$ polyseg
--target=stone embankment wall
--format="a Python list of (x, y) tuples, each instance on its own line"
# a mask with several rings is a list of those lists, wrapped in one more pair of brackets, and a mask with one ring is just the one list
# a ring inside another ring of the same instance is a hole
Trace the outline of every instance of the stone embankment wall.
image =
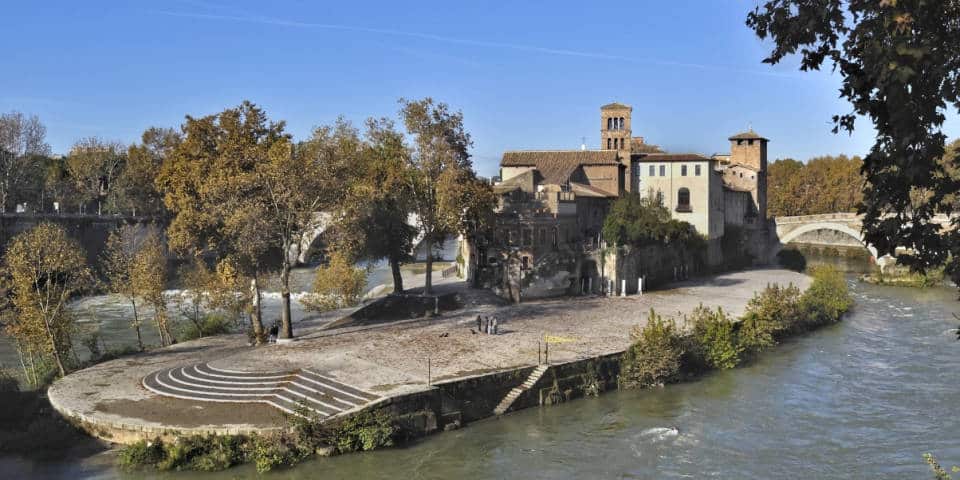
[(154, 225), (155, 219), (151, 217), (105, 216), (68, 214), (0, 214), (0, 256), (4, 253), (7, 245), (12, 238), (21, 233), (29, 230), (44, 222), (51, 222), (64, 227), (70, 237), (76, 239), (85, 250), (88, 262), (94, 265), (102, 252), (109, 234), (115, 229), (126, 224), (135, 224), (145, 233), (151, 228), (156, 228), (163, 236), (164, 228)]
[[(494, 410), (511, 390), (522, 385), (534, 370), (536, 366), (524, 366), (509, 370), (434, 384), (429, 390), (387, 399), (371, 408), (386, 413), (396, 419), (406, 434), (416, 437), (458, 428), (472, 422), (495, 416)], [(604, 355), (551, 365), (535, 384), (518, 396), (508, 411), (513, 411), (537, 406), (554, 404), (581, 397), (616, 389), (620, 370), (620, 362), (623, 352)]]

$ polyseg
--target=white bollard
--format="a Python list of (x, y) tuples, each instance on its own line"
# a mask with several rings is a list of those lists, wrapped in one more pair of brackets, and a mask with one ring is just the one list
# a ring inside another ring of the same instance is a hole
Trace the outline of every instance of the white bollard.
[(627, 283), (625, 279), (624, 278), (621, 282), (621, 296), (625, 297), (627, 294), (627, 290), (626, 285)]
[(638, 294), (642, 296), (643, 288), (643, 279), (642, 277), (638, 277)]

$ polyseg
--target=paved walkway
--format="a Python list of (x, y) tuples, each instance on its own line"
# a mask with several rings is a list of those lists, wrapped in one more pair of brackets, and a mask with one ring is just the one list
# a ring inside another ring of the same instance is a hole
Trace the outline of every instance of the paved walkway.
[[(538, 343), (547, 335), (552, 339), (550, 361), (559, 362), (621, 351), (629, 345), (631, 328), (644, 323), (651, 308), (663, 315), (680, 319), (700, 304), (740, 315), (751, 297), (769, 283), (794, 284), (806, 289), (810, 278), (795, 272), (775, 269), (745, 271), (679, 283), (666, 290), (626, 297), (578, 297), (532, 301), (519, 305), (506, 305), (485, 291), (466, 288), (462, 283), (438, 286), (438, 290), (453, 289), (461, 293), (465, 308), (436, 318), (404, 321), (352, 330), (324, 329), (329, 320), (317, 318), (294, 324), (298, 342), (250, 348), (241, 334), (201, 339), (109, 362), (74, 373), (55, 383), (48, 392), (55, 407), (64, 413), (98, 425), (137, 430), (163, 429), (231, 432), (280, 426), (280, 411), (292, 410), (296, 404), (305, 404), (325, 416), (334, 416), (384, 398), (427, 389), (428, 358), (434, 382), (492, 372), (537, 363)], [(500, 324), (500, 336), (476, 333), (476, 315), (496, 315)]]

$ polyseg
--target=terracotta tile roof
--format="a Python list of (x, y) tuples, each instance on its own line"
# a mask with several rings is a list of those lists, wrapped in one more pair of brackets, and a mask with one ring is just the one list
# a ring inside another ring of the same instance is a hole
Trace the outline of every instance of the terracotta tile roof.
[(748, 131), (739, 133), (730, 137), (729, 136), (729, 140), (740, 140), (759, 139), (765, 141), (769, 141), (769, 139), (761, 136), (751, 129)]
[(623, 104), (618, 102), (614, 102), (601, 106), (601, 110), (614, 109), (630, 109), (632, 108), (628, 105)]
[(696, 161), (709, 161), (713, 159), (699, 154), (678, 154), (656, 153), (636, 155), (633, 156), (642, 162), (665, 162)]
[(518, 166), (534, 166), (542, 178), (544, 184), (566, 184), (581, 165), (620, 165), (618, 158), (618, 152), (614, 150), (569, 150), (567, 151), (519, 151), (505, 152), (501, 161), (501, 166), (505, 167)]
[(590, 185), (572, 182), (570, 182), (571, 191), (577, 196), (600, 198), (616, 198), (618, 195)]

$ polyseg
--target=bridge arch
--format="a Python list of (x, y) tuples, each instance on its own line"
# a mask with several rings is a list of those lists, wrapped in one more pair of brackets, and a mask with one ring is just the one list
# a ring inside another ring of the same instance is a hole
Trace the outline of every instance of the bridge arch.
[[(875, 261), (878, 257), (878, 252), (876, 248), (866, 243), (861, 232), (845, 224), (828, 222), (816, 222), (805, 224), (791, 230), (778, 239), (781, 247), (791, 242), (806, 233), (818, 230), (831, 230), (845, 234), (855, 239), (870, 252)], [(781, 249), (777, 248), (774, 255)]]

